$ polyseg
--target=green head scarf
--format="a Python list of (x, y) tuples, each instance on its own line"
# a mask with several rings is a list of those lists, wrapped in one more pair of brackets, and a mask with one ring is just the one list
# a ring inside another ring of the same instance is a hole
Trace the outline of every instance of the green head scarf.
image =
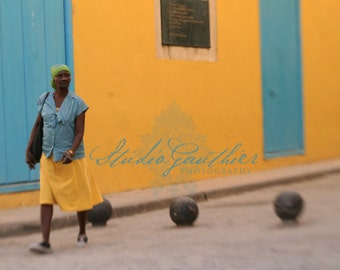
[(66, 65), (62, 64), (58, 64), (51, 67), (51, 77), (52, 75), (51, 85), (55, 90), (56, 88), (56, 86), (54, 80), (55, 76), (61, 71), (68, 71), (71, 75), (71, 71), (70, 68)]

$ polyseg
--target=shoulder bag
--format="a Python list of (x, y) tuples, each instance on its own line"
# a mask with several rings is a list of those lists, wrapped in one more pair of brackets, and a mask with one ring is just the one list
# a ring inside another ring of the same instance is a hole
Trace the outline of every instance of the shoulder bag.
[[(39, 124), (34, 137), (30, 150), (36, 162), (39, 163), (41, 158), (42, 152), (43, 131), (43, 118), (41, 117)], [(49, 92), (48, 92), (45, 97), (40, 111), (39, 113), (41, 113), (42, 110), (46, 100), (49, 94)]]

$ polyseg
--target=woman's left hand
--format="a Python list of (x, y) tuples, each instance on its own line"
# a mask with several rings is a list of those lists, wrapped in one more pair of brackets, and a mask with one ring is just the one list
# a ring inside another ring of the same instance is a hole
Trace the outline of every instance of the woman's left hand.
[(62, 160), (63, 162), (63, 164), (68, 164), (72, 162), (72, 156), (70, 152), (69, 151), (65, 151), (67, 152), (64, 152)]

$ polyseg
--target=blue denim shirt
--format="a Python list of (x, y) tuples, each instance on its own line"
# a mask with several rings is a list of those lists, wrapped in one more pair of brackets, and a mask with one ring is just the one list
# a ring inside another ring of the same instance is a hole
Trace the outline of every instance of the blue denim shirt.
[[(69, 91), (62, 104), (58, 112), (54, 100), (54, 92), (50, 92), (42, 109), (43, 102), (47, 92), (46, 92), (39, 97), (37, 104), (38, 111), (40, 111), (44, 122), (43, 131), (43, 153), (48, 157), (53, 156), (54, 161), (58, 161), (62, 160), (63, 153), (71, 148), (72, 146), (75, 134), (75, 120), (77, 116), (88, 109), (88, 107), (80, 97)], [(85, 157), (83, 141), (77, 149), (76, 148), (74, 159), (79, 159)]]

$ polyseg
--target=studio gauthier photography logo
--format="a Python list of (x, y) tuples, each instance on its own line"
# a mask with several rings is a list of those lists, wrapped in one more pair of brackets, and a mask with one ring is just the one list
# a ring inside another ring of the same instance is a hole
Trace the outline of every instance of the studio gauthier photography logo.
[[(230, 145), (227, 144), (217, 151), (210, 149), (206, 142), (206, 136), (196, 132), (196, 130), (193, 119), (188, 115), (173, 101), (154, 121), (152, 133), (141, 136), (141, 145), (134, 149), (131, 148), (126, 138), (122, 138), (118, 140), (116, 145), (111, 149), (105, 149), (100, 145), (95, 146), (90, 152), (89, 158), (99, 166), (106, 166), (114, 169), (120, 166), (145, 166), (152, 172), (155, 177), (153, 181), (154, 186), (161, 187), (166, 185), (187, 182), (194, 177), (198, 175), (205, 178), (220, 176), (226, 176), (251, 173), (251, 166), (257, 163), (258, 155), (253, 153), (247, 153), (244, 145), (240, 142)], [(191, 184), (183, 184), (187, 188), (193, 188)]]

